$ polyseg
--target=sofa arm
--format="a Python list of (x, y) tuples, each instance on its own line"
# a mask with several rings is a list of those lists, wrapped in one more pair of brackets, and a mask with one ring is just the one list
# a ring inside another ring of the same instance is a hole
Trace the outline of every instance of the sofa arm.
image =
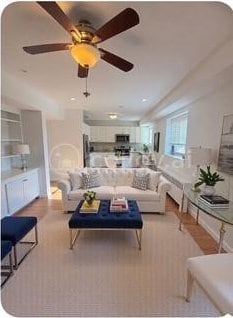
[(158, 185), (158, 194), (166, 194), (166, 192), (168, 192), (171, 188), (171, 183), (166, 179), (162, 176), (161, 175)]
[(57, 184), (58, 188), (62, 191), (62, 197), (65, 198), (66, 198), (68, 194), (71, 190), (71, 184), (69, 180), (60, 180), (60, 182), (59, 180)]

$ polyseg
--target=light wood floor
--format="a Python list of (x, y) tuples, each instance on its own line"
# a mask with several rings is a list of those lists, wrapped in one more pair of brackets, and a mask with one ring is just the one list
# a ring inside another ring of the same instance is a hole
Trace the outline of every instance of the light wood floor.
[[(15, 214), (15, 215), (20, 216), (36, 216), (39, 220), (43, 218), (46, 214), (55, 210), (61, 210), (62, 214), (61, 193), (56, 187), (52, 187), (52, 196), (49, 198), (41, 198), (37, 199), (30, 204), (25, 208)], [(191, 235), (203, 252), (205, 254), (210, 254), (217, 253), (218, 247), (217, 243), (213, 239), (203, 228), (201, 225), (196, 225), (194, 218), (189, 214), (185, 213), (183, 217), (183, 222), (186, 229)], [(167, 196), (166, 205), (166, 211), (172, 212), (179, 216), (178, 206), (174, 200)]]

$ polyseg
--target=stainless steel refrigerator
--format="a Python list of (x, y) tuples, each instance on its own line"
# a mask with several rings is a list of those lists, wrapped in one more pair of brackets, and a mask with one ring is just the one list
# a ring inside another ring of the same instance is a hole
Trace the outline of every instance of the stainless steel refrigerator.
[(84, 134), (83, 135), (83, 166), (86, 167), (90, 167), (90, 148), (89, 139), (88, 135)]

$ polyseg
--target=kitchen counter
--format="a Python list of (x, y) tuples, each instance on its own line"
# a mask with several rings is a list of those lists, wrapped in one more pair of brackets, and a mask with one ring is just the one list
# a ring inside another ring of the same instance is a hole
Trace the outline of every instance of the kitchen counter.
[(105, 158), (105, 157), (109, 157), (114, 158), (117, 162), (122, 161), (122, 167), (128, 168), (133, 167), (141, 167), (142, 163), (142, 155), (138, 152), (130, 153), (129, 155), (125, 155), (119, 156), (119, 157), (115, 155), (115, 152), (93, 152), (91, 153), (90, 154), (90, 166), (93, 167), (106, 167)]

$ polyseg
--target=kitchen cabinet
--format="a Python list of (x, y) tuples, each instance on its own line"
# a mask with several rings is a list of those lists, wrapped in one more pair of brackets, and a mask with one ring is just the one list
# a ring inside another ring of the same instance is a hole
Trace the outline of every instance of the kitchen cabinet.
[(2, 189), (5, 189), (5, 197), (6, 199), (4, 205), (5, 205), (4, 210), (4, 214), (10, 215), (16, 212), (28, 204), (32, 201), (39, 196), (38, 169), (33, 169), (25, 172), (17, 171), (13, 171), (6, 176), (2, 181)]
[(141, 131), (140, 127), (136, 127), (132, 126), (133, 127), (123, 126), (90, 126), (90, 141), (93, 142), (115, 142), (115, 135), (118, 134), (126, 134), (130, 135), (130, 143), (140, 143), (141, 141)]
[(106, 126), (91, 126), (90, 129), (91, 137), (90, 141), (93, 142), (105, 142), (106, 138)]
[(106, 126), (105, 129), (106, 127), (105, 136), (105, 142), (115, 142), (115, 134), (117, 134), (117, 128), (119, 127), (111, 126)]
[(90, 134), (91, 136), (90, 130), (90, 126), (84, 123), (82, 125), (82, 133), (88, 136), (90, 140)]

